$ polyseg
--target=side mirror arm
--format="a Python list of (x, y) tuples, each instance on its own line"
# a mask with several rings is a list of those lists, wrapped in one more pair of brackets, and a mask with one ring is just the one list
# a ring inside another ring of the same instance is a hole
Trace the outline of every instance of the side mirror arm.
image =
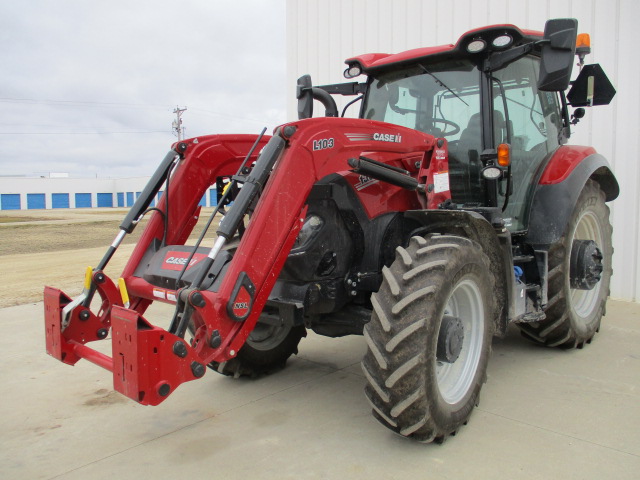
[(498, 70), (528, 54), (541, 42), (545, 42), (545, 40), (540, 40), (540, 41), (527, 44), (501, 52), (496, 52), (490, 55), (484, 62), (482, 70), (487, 73), (493, 72)]

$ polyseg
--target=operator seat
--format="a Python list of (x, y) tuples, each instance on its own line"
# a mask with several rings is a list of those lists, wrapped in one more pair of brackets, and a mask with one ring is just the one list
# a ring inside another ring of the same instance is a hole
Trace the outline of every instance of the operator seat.
[[(482, 149), (482, 121), (480, 113), (476, 113), (470, 117), (468, 125), (462, 132), (460, 137), (458, 150), (460, 153), (467, 154), (467, 158), (477, 156), (479, 162), (479, 156)], [(506, 132), (506, 124), (503, 113), (499, 110), (495, 110), (493, 115), (494, 119), (494, 138), (496, 145), (505, 142), (507, 137)]]

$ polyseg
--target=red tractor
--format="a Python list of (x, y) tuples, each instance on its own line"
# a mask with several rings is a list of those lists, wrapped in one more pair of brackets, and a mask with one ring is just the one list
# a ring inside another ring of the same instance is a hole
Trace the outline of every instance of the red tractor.
[[(510, 322), (517, 324), (527, 338), (549, 347), (582, 348), (598, 331), (609, 292), (612, 250), (608, 203), (619, 195), (619, 186), (606, 160), (591, 147), (566, 146), (571, 127), (585, 114), (582, 107), (609, 103), (615, 92), (599, 65), (583, 65), (589, 49), (582, 36), (576, 49), (577, 21), (573, 19), (548, 20), (544, 33), (519, 29), (511, 25), (490, 26), (465, 33), (456, 44), (412, 50), (398, 54), (369, 54), (347, 59), (346, 78), (366, 75), (366, 81), (314, 87), (307, 75), (298, 80), (299, 120), (277, 128), (273, 136), (213, 135), (175, 143), (120, 226), (121, 231), (96, 268), (88, 270), (83, 293), (73, 300), (56, 288), (45, 287), (47, 353), (70, 365), (84, 358), (112, 371), (116, 390), (144, 405), (158, 405), (182, 383), (204, 376), (207, 366), (225, 375), (261, 375), (283, 366), (308, 330), (331, 337), (362, 333), (369, 348), (361, 364), (367, 381), (366, 392), (376, 418), (393, 432), (425, 442), (444, 440), (468, 420), (484, 382), (493, 336), (503, 336)], [(148, 213), (150, 219), (117, 285), (102, 271), (126, 234)], [(184, 245), (200, 215), (199, 199), (214, 185), (218, 185), (218, 205), (195, 245)], [(175, 305), (175, 312), (166, 331), (142, 317), (153, 300)], [(360, 106), (358, 119), (340, 117), (333, 95), (353, 95)], [(102, 354), (86, 344), (111, 336), (112, 356)], [(205, 236), (217, 213), (224, 215), (212, 240)], [(316, 99), (325, 107), (325, 117), (311, 118)], [(580, 75), (570, 83), (575, 54), (579, 57)], [(162, 190), (158, 206), (149, 207)], [(578, 107), (570, 116), (567, 105)]]

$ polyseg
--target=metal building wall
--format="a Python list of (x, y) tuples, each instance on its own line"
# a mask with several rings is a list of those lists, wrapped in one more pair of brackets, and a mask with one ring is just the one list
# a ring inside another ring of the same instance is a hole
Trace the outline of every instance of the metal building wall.
[(295, 81), (298, 76), (309, 72), (315, 84), (343, 82), (344, 60), (354, 55), (377, 52), (394, 53), (418, 47), (455, 43), (462, 33), (473, 28), (492, 24), (511, 23), (523, 28), (543, 30), (546, 18), (573, 17), (579, 20), (579, 31), (591, 34), (592, 52), (587, 58), (587, 63), (600, 63), (617, 89), (617, 95), (611, 105), (592, 109), (574, 130), (571, 144), (590, 144), (609, 159), (620, 183), (621, 195), (611, 206), (614, 231), (614, 276), (612, 282), (612, 297), (640, 302), (640, 171), (638, 159), (640, 146), (640, 66), (635, 53), (637, 21), (640, 16), (640, 2), (634, 0), (398, 0), (287, 0), (287, 56), (288, 108), (289, 118), (296, 118)]

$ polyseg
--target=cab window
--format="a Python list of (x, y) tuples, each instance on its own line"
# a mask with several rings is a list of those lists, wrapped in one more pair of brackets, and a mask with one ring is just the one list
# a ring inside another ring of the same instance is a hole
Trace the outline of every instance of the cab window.
[(480, 113), (480, 71), (466, 59), (415, 66), (381, 75), (371, 81), (364, 109), (364, 118), (392, 123), (424, 132), (434, 136), (447, 138), (449, 146), (449, 174), (453, 201), (460, 204), (481, 204), (484, 200), (484, 184), (480, 177), (481, 165), (479, 156), (482, 151), (482, 125)]
[[(506, 224), (512, 232), (525, 230), (528, 222), (528, 208), (537, 176), (545, 158), (559, 147), (562, 122), (557, 94), (553, 92), (542, 92), (537, 90), (537, 81), (540, 61), (535, 57), (524, 57), (510, 64), (502, 70), (492, 73), (494, 121), (493, 130), (495, 144), (511, 143), (513, 189), (504, 215)], [(503, 182), (501, 196), (503, 201), (507, 182)]]

